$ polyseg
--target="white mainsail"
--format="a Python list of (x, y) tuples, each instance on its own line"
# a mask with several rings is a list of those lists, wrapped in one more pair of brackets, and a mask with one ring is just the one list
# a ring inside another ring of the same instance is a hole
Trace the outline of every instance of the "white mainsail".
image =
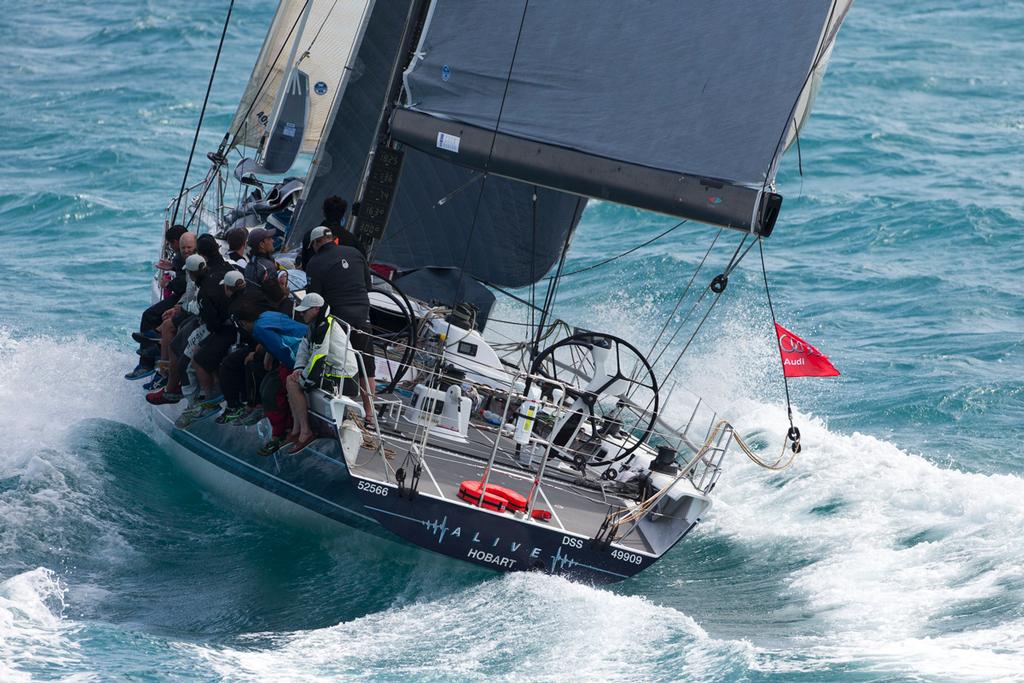
[[(281, 0), (229, 130), (232, 147), (241, 145), (258, 148), (270, 124), (284, 73), (292, 71), (289, 57), (295, 47), (297, 68), (309, 76), (309, 114), (300, 152), (314, 153), (331, 111), (333, 101), (359, 34), (364, 15), (374, 0)], [(309, 12), (305, 22), (300, 21), (308, 5)]]
[(794, 109), (793, 119), (796, 124), (795, 128), (791, 126), (787, 133), (784, 148), (788, 149), (796, 138), (797, 134), (809, 117), (818, 91), (827, 69), (838, 31), (852, 4), (853, 0), (835, 0), (832, 7), (830, 19), (823, 29), (821, 46), (819, 52), (820, 56), (800, 97)]

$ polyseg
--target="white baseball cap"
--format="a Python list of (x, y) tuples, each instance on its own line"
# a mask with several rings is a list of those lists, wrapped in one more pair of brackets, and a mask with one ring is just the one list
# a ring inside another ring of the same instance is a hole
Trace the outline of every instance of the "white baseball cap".
[(206, 264), (205, 258), (199, 254), (193, 254), (188, 256), (184, 265), (185, 270), (191, 272), (196, 272), (202, 269)]
[(316, 293), (306, 293), (299, 304), (293, 309), (297, 312), (302, 312), (313, 308), (325, 306), (325, 301), (322, 296)]
[(236, 270), (229, 270), (224, 276), (220, 283), (222, 285), (233, 288), (237, 286), (240, 283), (244, 282), (244, 275), (240, 272)]
[(310, 239), (311, 242), (320, 239), (324, 237), (332, 237), (333, 235), (329, 227), (323, 226), (319, 226), (314, 228), (311, 232)]

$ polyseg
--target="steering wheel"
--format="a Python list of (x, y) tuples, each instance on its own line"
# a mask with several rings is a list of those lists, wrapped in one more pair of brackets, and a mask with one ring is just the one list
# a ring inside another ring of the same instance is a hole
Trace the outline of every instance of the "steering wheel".
[(383, 389), (383, 393), (389, 393), (393, 391), (405, 375), (413, 359), (416, 349), (417, 324), (412, 304), (405, 294), (394, 284), (372, 273), (373, 285), (370, 292), (386, 299), (388, 305), (371, 305), (370, 316), (371, 337), (370, 342), (373, 354), (389, 360), (394, 369), (390, 383)]
[(569, 456), (556, 447), (551, 452), (566, 461), (597, 466), (619, 461), (630, 455), (649, 439), (658, 418), (660, 405), (657, 379), (649, 362), (635, 346), (617, 336), (592, 332), (578, 332), (547, 347), (534, 360), (525, 386), (528, 392), (534, 377), (548, 378), (552, 383), (541, 387), (549, 393), (555, 386), (564, 386), (568, 399), (578, 406), (575, 417), (569, 415), (553, 438), (553, 444), (564, 448), (570, 445), (569, 440), (584, 420), (590, 423), (593, 435), (614, 436), (621, 430), (628, 436), (618, 445), (610, 446), (613, 452), (605, 452), (594, 459), (580, 463), (581, 455)]

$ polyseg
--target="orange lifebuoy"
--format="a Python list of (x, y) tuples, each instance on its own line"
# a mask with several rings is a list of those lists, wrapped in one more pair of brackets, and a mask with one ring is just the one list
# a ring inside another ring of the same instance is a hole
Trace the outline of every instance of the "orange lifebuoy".
[[(484, 507), (501, 511), (507, 509), (513, 511), (525, 511), (527, 502), (525, 497), (512, 489), (494, 484), (488, 484), (484, 496)], [(460, 483), (459, 494), (460, 498), (477, 505), (480, 500), (482, 482), (474, 480), (467, 480)]]
[[(460, 486), (458, 494), (459, 498), (475, 506), (480, 505), (480, 482), (476, 481), (464, 481)], [(506, 500), (489, 492), (484, 497), (482, 507), (500, 512), (504, 512), (506, 508)]]

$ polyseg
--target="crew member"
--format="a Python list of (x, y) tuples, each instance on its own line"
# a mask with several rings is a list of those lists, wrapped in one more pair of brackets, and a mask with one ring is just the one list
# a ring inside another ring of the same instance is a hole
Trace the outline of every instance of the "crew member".
[(286, 389), (292, 413), (292, 429), (286, 443), (293, 443), (290, 453), (297, 453), (310, 444), (315, 438), (310, 426), (306, 391), (315, 387), (323, 387), (333, 392), (335, 384), (357, 375), (358, 365), (346, 328), (331, 315), (322, 295), (315, 293), (307, 293), (295, 309), (310, 327), (296, 352), (295, 369), (286, 378)]
[(307, 292), (317, 293), (323, 297), (333, 316), (345, 322), (351, 329), (351, 343), (354, 349), (362, 353), (363, 360), (360, 378), (363, 402), (367, 417), (372, 420), (374, 392), (375, 360), (370, 347), (370, 308), (368, 292), (371, 286), (370, 273), (367, 263), (361, 252), (353, 247), (335, 244), (333, 234), (326, 227), (318, 226), (310, 232), (311, 248), (314, 253), (307, 266)]

